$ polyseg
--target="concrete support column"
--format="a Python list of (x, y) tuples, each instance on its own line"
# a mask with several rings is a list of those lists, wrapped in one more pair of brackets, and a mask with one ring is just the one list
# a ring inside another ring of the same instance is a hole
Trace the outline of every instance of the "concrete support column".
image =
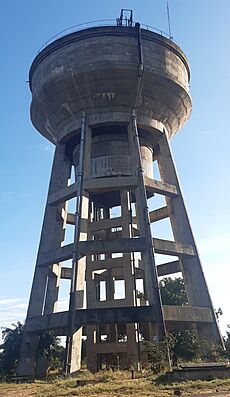
[[(127, 367), (133, 367), (138, 370), (140, 366), (140, 358), (138, 342), (138, 337), (137, 332), (138, 324), (126, 324), (127, 342)], [(134, 264), (132, 260), (133, 253), (123, 254), (124, 273), (125, 285), (125, 293), (128, 305), (132, 306), (136, 306), (135, 297), (135, 290), (136, 288), (134, 276)], [(121, 198), (121, 204), (122, 226), (122, 238), (132, 238), (131, 224), (130, 201), (130, 192), (127, 190), (121, 190), (120, 194)]]
[(165, 337), (165, 327), (162, 308), (155, 262), (151, 231), (146, 192), (145, 188), (143, 170), (141, 161), (139, 137), (136, 121), (135, 113), (133, 110), (132, 116), (132, 120), (128, 127), (128, 133), (131, 157), (132, 155), (131, 162), (133, 166), (133, 174), (138, 176), (138, 185), (135, 190), (136, 204), (136, 216), (138, 224), (139, 234), (147, 239), (148, 247), (142, 254), (142, 259), (145, 272), (145, 285), (148, 292), (148, 297), (149, 304), (155, 306), (157, 313), (157, 325), (159, 340)]
[(87, 342), (86, 347), (87, 363), (87, 367), (90, 371), (95, 372), (98, 370), (99, 370), (98, 365), (97, 355), (93, 350), (93, 346), (95, 345), (96, 341), (96, 326), (87, 325)]
[[(76, 275), (75, 296), (75, 309), (82, 309), (84, 306), (85, 277), (86, 267), (86, 257), (82, 257), (81, 259), (77, 261), (76, 268)], [(72, 374), (81, 369), (81, 364), (82, 338), (82, 326), (72, 335), (72, 339), (70, 357), (71, 356), (69, 373)], [(79, 234), (79, 241), (86, 241), (88, 237), (88, 232), (87, 228), (89, 216), (89, 196), (83, 186), (82, 192), (80, 209)], [(91, 129), (86, 126), (85, 131), (84, 143), (83, 150), (83, 163), (82, 176), (87, 178), (90, 174), (90, 163), (91, 141)], [(75, 162), (75, 178), (77, 182), (79, 174), (79, 164)]]
[[(66, 156), (65, 145), (61, 144), (57, 144), (54, 157), (49, 188), (48, 195), (41, 235), (34, 276), (27, 315), (27, 320), (31, 317), (42, 315), (46, 304), (46, 310), (50, 312), (54, 310), (54, 306), (57, 299), (57, 284), (52, 275), (48, 282), (50, 271), (48, 266), (40, 267), (40, 258), (45, 253), (61, 246), (64, 237), (63, 220), (60, 214), (65, 204), (54, 206), (49, 205), (49, 200), (51, 195), (66, 187), (70, 178), (71, 164), (70, 159)], [(27, 375), (33, 377), (35, 372), (35, 366), (39, 337), (26, 332), (26, 324), (22, 342), (19, 363), (17, 371), (19, 375)], [(49, 293), (47, 295), (47, 282), (48, 284)]]
[(215, 339), (222, 344), (222, 340), (215, 314), (201, 264), (191, 227), (186, 208), (184, 202), (172, 155), (168, 139), (166, 134), (163, 134), (159, 139), (159, 154), (157, 158), (160, 173), (162, 180), (175, 186), (179, 196), (172, 198), (166, 197), (166, 201), (169, 213), (172, 228), (175, 241), (181, 242), (192, 246), (195, 254), (193, 257), (185, 257), (181, 258), (181, 263), (186, 292), (189, 304), (193, 306), (202, 307), (207, 307), (211, 309), (213, 317), (213, 322), (212, 326), (208, 327), (210, 331), (210, 337)]

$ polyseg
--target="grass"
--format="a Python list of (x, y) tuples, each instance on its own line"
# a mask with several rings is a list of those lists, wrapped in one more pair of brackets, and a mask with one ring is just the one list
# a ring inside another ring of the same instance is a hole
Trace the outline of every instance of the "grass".
[[(140, 397), (163, 397), (174, 396), (174, 390), (179, 388), (183, 396), (190, 396), (200, 394), (200, 395), (211, 392), (221, 391), (230, 393), (230, 379), (206, 381), (192, 381), (172, 383), (168, 383), (161, 377), (155, 377), (150, 373), (136, 374), (136, 379), (132, 380), (130, 371), (119, 371), (115, 372), (105, 371), (100, 372), (94, 375), (87, 371), (82, 371), (76, 378), (58, 378), (48, 382), (38, 381), (31, 384), (23, 384), (19, 385), (11, 384), (0, 384), (0, 397), (72, 397), (76, 396), (105, 397), (129, 397), (133, 396)], [(84, 386), (77, 386), (77, 380), (92, 380), (93, 384), (88, 384)]]

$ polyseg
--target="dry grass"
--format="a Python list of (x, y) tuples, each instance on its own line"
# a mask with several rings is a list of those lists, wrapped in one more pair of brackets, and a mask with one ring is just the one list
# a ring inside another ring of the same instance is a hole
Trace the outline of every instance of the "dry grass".
[[(218, 395), (216, 391), (217, 390), (225, 393), (221, 395), (230, 395), (230, 379), (224, 380), (202, 381), (192, 381), (176, 383), (159, 382), (151, 373), (138, 374), (136, 379), (132, 380), (129, 372), (120, 371), (116, 372), (103, 371), (93, 375), (87, 371), (83, 371), (75, 378), (62, 379), (60, 378), (47, 382), (37, 382), (30, 384), (23, 384), (19, 385), (9, 384), (0, 384), (0, 397), (70, 397), (74, 396), (107, 397), (129, 397), (133, 396), (140, 397), (162, 397), (173, 396), (175, 388), (179, 388), (183, 396), (189, 396), (206, 394), (215, 392), (215, 395)], [(93, 380), (93, 383), (83, 386), (77, 386), (77, 380), (84, 380)]]

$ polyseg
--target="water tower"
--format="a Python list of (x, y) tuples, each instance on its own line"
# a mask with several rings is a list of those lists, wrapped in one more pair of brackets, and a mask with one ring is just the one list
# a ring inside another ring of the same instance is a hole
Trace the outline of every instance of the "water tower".
[[(44, 331), (52, 331), (57, 335), (66, 335), (66, 373), (75, 373), (81, 366), (82, 340), (86, 345), (87, 367), (94, 372), (104, 366), (118, 366), (122, 368), (139, 367), (145, 363), (144, 340), (157, 341), (164, 337), (166, 330), (183, 329), (192, 329), (200, 338), (222, 343), (221, 337), (192, 232), (170, 149), (169, 141), (190, 116), (192, 107), (189, 91), (189, 65), (185, 54), (171, 39), (133, 23), (132, 18), (124, 18), (122, 14), (114, 26), (93, 27), (71, 33), (54, 41), (41, 50), (32, 63), (29, 76), (30, 88), (32, 93), (31, 114), (32, 123), (39, 132), (55, 145), (55, 151), (46, 207), (18, 370), (20, 374), (34, 376), (39, 338)], [(182, 273), (189, 305), (183, 306), (162, 306), (157, 278)], [(172, 231), (173, 240), (161, 239), (153, 235), (156, 223), (167, 219)], [(59, 288), (64, 280), (69, 280), (68, 311), (58, 311)], [(157, 265), (155, 259), (158, 254), (167, 258)], [(159, 203), (158, 197), (165, 203), (159, 207), (153, 203)]]

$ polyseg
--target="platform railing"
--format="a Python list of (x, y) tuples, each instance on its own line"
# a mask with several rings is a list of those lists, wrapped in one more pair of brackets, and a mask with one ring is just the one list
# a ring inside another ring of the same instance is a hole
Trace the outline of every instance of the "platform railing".
[[(39, 48), (38, 53), (39, 53), (50, 44), (56, 40), (61, 38), (65, 36), (66, 35), (86, 29), (91, 27), (110, 26), (117, 26), (117, 19), (104, 19), (102, 20), (97, 20), (83, 23), (75, 25), (61, 31), (50, 38)], [(169, 34), (158, 28), (156, 28), (150, 25), (144, 24), (140, 23), (142, 24), (140, 24), (142, 28), (159, 34), (173, 41), (173, 37), (169, 35)], [(126, 19), (124, 19), (121, 26), (127, 27), (128, 25)], [(135, 22), (133, 22), (132, 26), (134, 27), (135, 26)]]

